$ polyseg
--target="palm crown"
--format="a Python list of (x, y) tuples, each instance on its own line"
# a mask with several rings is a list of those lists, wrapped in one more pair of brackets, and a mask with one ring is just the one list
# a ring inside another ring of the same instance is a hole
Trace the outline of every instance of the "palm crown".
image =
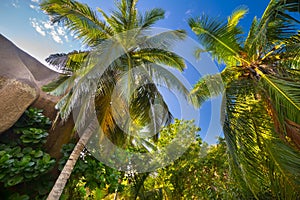
[[(156, 8), (148, 11), (143, 14), (139, 13), (136, 8), (137, 0), (122, 0), (116, 4), (118, 10), (112, 11), (110, 16), (100, 9), (96, 12), (92, 10), (86, 5), (73, 0), (47, 0), (40, 5), (51, 17), (53, 23), (62, 23), (89, 47), (87, 51), (74, 51), (67, 54), (55, 54), (48, 57), (46, 61), (64, 71), (64, 76), (46, 86), (45, 90), (56, 95), (64, 95), (62, 99), (58, 104), (62, 118), (66, 119), (81, 97), (85, 97), (91, 90), (95, 90), (95, 105), (101, 127), (108, 136), (115, 141), (124, 141), (123, 132), (116, 124), (116, 118), (122, 119), (127, 116), (118, 111), (122, 110), (126, 113), (130, 113), (131, 122), (130, 126), (141, 127), (149, 126), (150, 121), (157, 123), (154, 127), (169, 123), (172, 117), (167, 106), (157, 88), (157, 84), (166, 86), (187, 95), (188, 91), (182, 83), (161, 64), (173, 67), (181, 71), (186, 67), (182, 58), (169, 50), (173, 42), (185, 38), (185, 32), (180, 30), (171, 31), (167, 30), (153, 32), (150, 28), (157, 21), (164, 18), (164, 10)], [(158, 100), (167, 112), (164, 114), (157, 114), (152, 107)], [(111, 99), (112, 94), (115, 90), (128, 97)], [(103, 20), (98, 19), (98, 13), (102, 16)], [(117, 89), (116, 84), (123, 81), (125, 84), (119, 84)], [(84, 113), (80, 120), (84, 122)], [(97, 84), (92, 86), (91, 80)], [(112, 116), (114, 112), (119, 114), (116, 116)], [(126, 103), (131, 98), (130, 104)], [(115, 103), (112, 109), (111, 103)]]
[[(202, 102), (214, 95), (224, 94), (224, 134), (228, 147), (231, 163), (232, 173), (240, 180), (240, 184), (246, 187), (257, 199), (265, 187), (270, 187), (272, 194), (278, 198), (295, 198), (293, 191), (299, 191), (299, 179), (300, 173), (299, 166), (300, 156), (299, 152), (300, 146), (300, 78), (299, 74), (300, 50), (299, 42), (300, 38), (298, 17), (300, 4), (298, 0), (271, 0), (268, 6), (260, 19), (254, 18), (249, 33), (244, 39), (242, 29), (238, 25), (239, 20), (247, 13), (247, 8), (241, 7), (235, 10), (226, 22), (210, 18), (204, 15), (198, 18), (189, 19), (189, 25), (197, 35), (204, 48), (196, 51), (196, 53), (208, 51), (214, 59), (226, 66), (220, 74), (207, 76), (200, 79), (191, 93), (195, 105), (200, 106)], [(224, 87), (218, 87), (218, 76), (222, 77)]]

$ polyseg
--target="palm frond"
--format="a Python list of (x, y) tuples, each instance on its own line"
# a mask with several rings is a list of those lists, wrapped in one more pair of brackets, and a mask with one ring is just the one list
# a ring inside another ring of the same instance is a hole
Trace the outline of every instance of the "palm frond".
[(194, 52), (194, 55), (196, 59), (200, 60), (202, 52), (203, 53), (207, 53), (207, 51), (201, 48), (196, 48)]
[(244, 48), (248, 55), (248, 59), (251, 61), (256, 61), (259, 56), (259, 51), (258, 53), (257, 49), (253, 48), (253, 41), (256, 40), (256, 35), (255, 35), (258, 29), (259, 22), (257, 18), (258, 17), (254, 17), (254, 18), (251, 25), (250, 29), (244, 43)]
[[(260, 54), (265, 54), (273, 48), (274, 44), (276, 44), (282, 40), (290, 37), (293, 35), (297, 34), (298, 30), (296, 24), (299, 24), (299, 21), (292, 17), (290, 13), (296, 11), (299, 7), (299, 1), (295, 0), (288, 1), (282, 0), (271, 0), (264, 13), (262, 17), (259, 21), (254, 20), (250, 32), (246, 41), (245, 47), (253, 56), (256, 52), (260, 52)], [(257, 58), (260, 56), (258, 53)]]
[(174, 47), (177, 41), (178, 42), (183, 40), (186, 36), (186, 32), (183, 30), (167, 30), (163, 29), (159, 30), (155, 29), (149, 29), (141, 32), (141, 36), (145, 36), (144, 37), (139, 38), (138, 42), (139, 46), (141, 49), (145, 49), (149, 48), (167, 50), (172, 51), (172, 47)]
[(52, 54), (48, 57), (46, 58), (46, 62), (47, 62), (58, 70), (63, 72), (61, 73), (64, 73), (69, 74), (77, 70), (82, 67), (81, 65), (85, 60), (89, 52), (87, 51), (73, 51), (71, 52), (66, 54), (64, 53)]
[(279, 50), (278, 54), (277, 55), (279, 59), (278, 60), (283, 67), (293, 69), (300, 70), (300, 31), (298, 34), (291, 37), (285, 40), (285, 44), (283, 48)]
[(117, 10), (112, 11), (112, 13), (108, 21), (111, 26), (115, 31), (115, 32), (119, 33), (134, 29), (135, 28), (137, 28), (137, 10), (136, 8), (137, 0), (120, 0), (122, 1), (116, 3)]
[(253, 113), (253, 107), (255, 100), (253, 97), (253, 90), (252, 83), (246, 80), (242, 81), (233, 81), (227, 86), (226, 93), (226, 104), (225, 121), (223, 129), (230, 156), (232, 160), (231, 167), (233, 171), (238, 172), (233, 175), (240, 177), (246, 187), (257, 197), (257, 195), (262, 188), (260, 187), (267, 184), (265, 178), (262, 162), (264, 156), (257, 145), (257, 141), (256, 128), (251, 120), (252, 117), (245, 113)]
[(203, 102), (211, 98), (215, 97), (224, 93), (227, 86), (230, 82), (238, 80), (243, 75), (242, 70), (241, 68), (237, 67), (226, 67), (220, 74), (208, 75), (205, 76), (200, 79), (194, 86), (194, 87), (190, 93), (191, 98), (194, 106), (199, 107), (201, 106)]
[(54, 23), (60, 23), (66, 26), (69, 30), (74, 32), (74, 33), (79, 39), (83, 39), (84, 43), (90, 46), (94, 46), (98, 44), (100, 40), (106, 39), (112, 36), (112, 32), (110, 28), (103, 22), (99, 20), (96, 13), (86, 5), (73, 0), (44, 0), (40, 5), (43, 10), (49, 15), (51, 16), (51, 21)]
[(179, 71), (183, 71), (186, 67), (184, 60), (181, 57), (174, 53), (173, 52), (161, 49), (151, 48), (145, 49), (147, 48), (139, 50), (138, 51), (133, 53), (132, 57), (135, 59), (141, 60), (143, 62), (147, 62), (159, 64), (166, 65), (179, 70)]
[(58, 96), (63, 95), (65, 94), (67, 90), (71, 88), (71, 83), (69, 79), (71, 77), (66, 75), (62, 75), (60, 76), (46, 85), (43, 86), (42, 89), (45, 92), (47, 92), (52, 95)]
[(299, 124), (300, 124), (300, 82), (290, 81), (272, 77), (268, 76), (264, 76), (261, 80), (262, 87), (265, 88), (266, 91), (271, 100), (272, 105), (276, 110), (278, 114), (278, 115), (281, 119), (285, 119), (286, 118)]
[(68, 60), (68, 55), (65, 53), (55, 53), (57, 54), (52, 54), (45, 59), (45, 61), (54, 67), (59, 70), (64, 70), (66, 68), (66, 64)]
[(200, 107), (202, 104), (202, 103), (211, 98), (223, 94), (224, 90), (223, 80), (222, 79), (221, 74), (217, 74), (213, 75), (207, 75), (201, 78), (196, 84), (193, 89), (190, 93), (190, 97), (193, 105), (196, 107)]
[(163, 98), (159, 92), (154, 84), (149, 84), (139, 87), (132, 95), (133, 97), (130, 103), (130, 110), (131, 116), (133, 120), (136, 124), (143, 128), (147, 128), (151, 134), (149, 135), (157, 136), (160, 130), (160, 128), (170, 123), (173, 118), (166, 103), (164, 102)]
[(235, 9), (232, 14), (232, 15), (228, 17), (228, 25), (229, 29), (231, 27), (236, 27), (240, 20), (248, 13), (248, 9), (245, 7), (240, 7), (236, 9)]
[(153, 82), (159, 86), (163, 86), (168, 88), (169, 90), (178, 92), (183, 95), (186, 99), (189, 99), (189, 87), (188, 89), (181, 80), (174, 74), (164, 67), (153, 63), (147, 64), (145, 62), (145, 70), (146, 70), (153, 81)]
[(205, 50), (206, 50), (212, 54), (213, 59), (216, 59), (219, 63), (223, 62), (231, 66), (234, 65), (238, 65), (244, 61), (239, 55), (241, 51), (240, 41), (239, 37), (242, 32), (239, 27), (229, 27), (227, 23), (223, 23), (216, 19), (211, 19), (206, 16), (207, 15), (203, 15), (196, 19), (190, 18), (188, 22), (193, 31), (198, 37), (200, 41), (204, 46)]
[[(104, 95), (99, 95), (95, 97), (95, 108), (99, 124), (102, 130), (104, 135), (112, 142), (116, 145), (122, 146), (126, 144), (128, 136), (128, 130), (121, 126), (120, 122), (117, 121), (121, 119), (119, 119), (117, 114), (122, 114), (125, 112), (129, 112), (128, 108), (125, 103), (119, 98), (111, 99), (111, 93)], [(112, 101), (114, 101), (113, 105), (112, 106)], [(114, 109), (118, 111), (116, 113)], [(102, 140), (102, 137), (98, 139)], [(122, 110), (122, 112), (119, 111)]]
[(143, 15), (139, 15), (139, 27), (141, 27), (143, 29), (149, 28), (153, 25), (159, 20), (164, 19), (165, 11), (162, 9), (158, 8), (154, 8), (149, 11), (146, 11)]
[(257, 89), (252, 84), (256, 84), (245, 79), (244, 81), (234, 81), (227, 87), (226, 96), (226, 112), (224, 128), (224, 133), (228, 148), (232, 161), (231, 166), (236, 176), (240, 176), (240, 179), (244, 180), (245, 184), (258, 199), (265, 188), (269, 187), (278, 189), (273, 191), (272, 195), (281, 199), (290, 195), (295, 196), (299, 187), (297, 181), (300, 174), (297, 162), (299, 162), (300, 154), (287, 144), (280, 140), (278, 135), (274, 130), (271, 118), (267, 111), (267, 107), (260, 98), (256, 94)]

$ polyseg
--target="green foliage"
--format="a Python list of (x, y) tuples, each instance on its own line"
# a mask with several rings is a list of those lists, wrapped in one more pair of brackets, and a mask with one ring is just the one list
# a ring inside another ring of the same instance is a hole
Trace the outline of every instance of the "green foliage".
[(38, 128), (42, 129), (47, 130), (51, 127), (51, 122), (49, 118), (43, 115), (43, 110), (35, 108), (30, 108), (26, 110), (19, 120), (15, 123), (14, 127), (20, 128), (25, 127)]
[[(149, 176), (145, 183), (146, 192), (145, 192), (148, 199), (233, 199), (238, 197), (237, 188), (234, 183), (229, 177), (229, 165), (227, 159), (226, 145), (224, 139), (220, 139), (219, 144), (210, 146), (202, 142), (198, 136), (197, 139), (181, 157), (168, 166), (157, 171)], [(160, 195), (156, 195), (159, 190)]]
[[(147, 32), (152, 25), (164, 17), (165, 12), (157, 7), (143, 13), (139, 12), (136, 0), (116, 1), (116, 8), (108, 15), (99, 8), (95, 11), (87, 5), (74, 0), (45, 0), (41, 3), (41, 7), (51, 18), (52, 22), (63, 25), (89, 47), (87, 52), (75, 51), (65, 54), (57, 54), (51, 55), (45, 60), (50, 64), (67, 73), (51, 83), (43, 87), (44, 91), (48, 92), (54, 95), (63, 96), (56, 106), (63, 120), (67, 119), (72, 110), (78, 102), (82, 102), (79, 121), (75, 122), (75, 128), (79, 127), (84, 119), (88, 107), (91, 101), (86, 101), (80, 98), (88, 99), (91, 91), (95, 92), (95, 107), (99, 122), (104, 132), (115, 144), (124, 145), (127, 135), (116, 124), (116, 116), (112, 116), (111, 99), (113, 91), (123, 94), (113, 100), (118, 106), (113, 109), (128, 111), (120, 114), (120, 118), (125, 118), (126, 113), (130, 113), (132, 127), (142, 130), (146, 125), (150, 126), (155, 115), (156, 123), (163, 125), (168, 124), (172, 117), (166, 104), (156, 85), (162, 85), (176, 90), (187, 97), (188, 90), (177, 77), (161, 66), (166, 65), (181, 71), (186, 68), (184, 60), (172, 51), (172, 44), (185, 38), (185, 31), (181, 30), (164, 31), (153, 35)], [(167, 114), (163, 116), (154, 114), (153, 103), (159, 99)], [(132, 100), (129, 105), (126, 103), (128, 95), (132, 95)], [(128, 80), (123, 79), (126, 72), (130, 75)], [(125, 80), (127, 84), (115, 85)], [(88, 86), (92, 82), (96, 83), (95, 87)], [(112, 62), (105, 62), (110, 58)], [(136, 67), (142, 67), (141, 71)], [(150, 82), (155, 84), (145, 84)]]
[[(69, 199), (96, 199), (100, 196), (103, 197), (107, 195), (115, 192), (115, 190), (122, 191), (123, 185), (119, 182), (122, 178), (122, 173), (103, 164), (92, 156), (89, 152), (85, 149), (82, 153), (74, 168), (62, 195), (62, 199), (66, 200)], [(63, 156), (59, 162), (59, 169), (62, 170), (70, 155), (75, 145), (76, 144), (70, 143), (63, 146), (62, 151)]]
[(34, 150), (30, 147), (22, 148), (18, 146), (11, 147), (2, 143), (0, 146), (0, 157), (1, 155), (0, 164), (0, 181), (3, 182), (5, 187), (13, 186), (23, 182), (31, 180), (44, 173), (48, 171), (52, 167), (55, 162), (49, 155), (41, 150)]
[(13, 195), (9, 196), (8, 200), (28, 200), (31, 198), (27, 195), (21, 195), (18, 193), (14, 193)]
[[(45, 129), (50, 127), (51, 121), (46, 117), (42, 114), (42, 110), (40, 110), (33, 108), (26, 110), (26, 111), (14, 126), (13, 128), (14, 132), (21, 136), (13, 140), (6, 141), (0, 145), (0, 181), (3, 182), (5, 187), (9, 187), (17, 185), (24, 182), (28, 182), (36, 179), (50, 170), (55, 164), (55, 160), (51, 158), (49, 154), (43, 151), (42, 146), (45, 142), (48, 135)], [(28, 199), (28, 195), (20, 195), (16, 193), (11, 196), (12, 199)]]
[[(209, 52), (215, 60), (226, 65), (221, 73), (201, 78), (192, 91), (192, 95), (196, 106), (200, 106), (204, 101), (220, 93), (224, 93), (224, 104), (222, 112), (224, 121), (223, 130), (227, 145), (231, 170), (231, 175), (239, 185), (240, 193), (245, 199), (253, 198), (260, 199), (295, 199), (299, 194), (300, 185), (298, 180), (300, 176), (299, 165), (300, 161), (299, 144), (300, 105), (299, 100), (300, 95), (298, 66), (299, 60), (299, 20), (293, 17), (299, 17), (299, 0), (271, 0), (260, 19), (254, 18), (251, 28), (246, 39), (242, 38), (242, 27), (238, 25), (238, 20), (246, 13), (246, 9), (240, 9), (234, 12), (225, 22), (205, 15), (199, 18), (190, 19), (189, 24), (191, 28), (198, 37), (204, 48), (203, 52)], [(220, 76), (225, 86), (221, 89), (212, 85), (209, 91), (210, 81), (217, 83), (214, 78)], [(293, 129), (289, 128), (289, 123), (296, 125)]]
[[(224, 139), (220, 138), (218, 144), (209, 146), (208, 144), (202, 142), (201, 138), (197, 136), (195, 140), (189, 147), (182, 156), (169, 165), (154, 172), (141, 174), (135, 173), (127, 175), (127, 184), (124, 191), (119, 195), (124, 199), (145, 199), (149, 200), (168, 199), (253, 199), (257, 198), (248, 187), (241, 177), (241, 175), (250, 176), (253, 174), (253, 170), (259, 170), (262, 175), (261, 177), (252, 176), (252, 182), (258, 181), (258, 187), (256, 193), (260, 199), (281, 199), (285, 195), (285, 199), (293, 199), (294, 195), (293, 188), (289, 188), (289, 183), (286, 183), (286, 193), (280, 193), (280, 185), (276, 185), (277, 181), (283, 181), (281, 173), (278, 171), (270, 172), (265, 164), (267, 164), (271, 167), (275, 168), (266, 152), (260, 151), (258, 147), (254, 145), (250, 147), (246, 146), (242, 146), (235, 152), (249, 158), (244, 158), (242, 165), (244, 172), (237, 172), (235, 168), (230, 167), (233, 161), (228, 154), (228, 147)], [(185, 127), (186, 134), (190, 136), (187, 132), (191, 131), (195, 134), (198, 129), (191, 121), (174, 120), (175, 122), (162, 130), (159, 138), (157, 144), (158, 149), (167, 145), (174, 139), (181, 127)], [(273, 147), (276, 145), (271, 145), (269, 140), (275, 142), (276, 140), (270, 136), (266, 133), (264, 141)], [(257, 157), (262, 157), (262, 160), (250, 160), (249, 154), (253, 154)], [(286, 162), (293, 168), (298, 161), (296, 160)], [(278, 158), (283, 154), (276, 155), (271, 155)], [(273, 181), (268, 181), (270, 177)], [(273, 193), (273, 191), (278, 191), (278, 193)], [(284, 145), (280, 146), (285, 149)], [(278, 149), (278, 153), (282, 151)], [(247, 155), (246, 149), (249, 151)], [(253, 162), (261, 162), (256, 164)], [(285, 158), (280, 159), (287, 160)]]
[(23, 134), (20, 137), (21, 142), (26, 145), (37, 144), (43, 144), (46, 142), (46, 138), (48, 135), (48, 134), (45, 130), (36, 128), (31, 128), (27, 127), (25, 128), (21, 128), (15, 129), (15, 132), (19, 134)]

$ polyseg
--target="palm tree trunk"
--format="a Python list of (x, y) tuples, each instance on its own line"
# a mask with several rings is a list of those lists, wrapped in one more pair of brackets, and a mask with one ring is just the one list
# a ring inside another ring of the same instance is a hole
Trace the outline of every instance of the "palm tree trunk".
[(297, 124), (297, 123), (287, 119), (285, 119), (285, 124), (287, 132), (287, 136), (291, 139), (298, 150), (300, 150), (300, 124)]
[(83, 135), (80, 138), (73, 150), (68, 160), (60, 174), (47, 198), (47, 200), (59, 200), (60, 197), (69, 178), (78, 159), (82, 151), (87, 143), (93, 132), (90, 128), (87, 128)]
[(117, 200), (118, 196), (118, 188), (116, 188), (115, 193), (114, 200)]

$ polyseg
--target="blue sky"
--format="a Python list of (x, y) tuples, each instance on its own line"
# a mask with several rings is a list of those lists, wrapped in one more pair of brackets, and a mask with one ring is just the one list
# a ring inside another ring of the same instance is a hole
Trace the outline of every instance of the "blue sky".
[[(75, 49), (78, 50), (81, 48), (80, 42), (75, 39), (72, 34), (62, 27), (58, 26), (52, 26), (49, 22), (49, 18), (38, 7), (40, 0), (2, 0), (0, 4), (0, 33), (12, 41), (22, 49), (45, 64), (45, 58), (51, 54), (61, 52), (68, 52)], [(166, 17), (155, 25), (157, 27), (172, 29), (184, 29), (188, 32), (189, 37), (196, 40), (196, 36), (191, 31), (187, 24), (187, 18), (194, 17), (200, 16), (203, 12), (213, 17), (218, 17), (225, 20), (231, 14), (233, 10), (242, 5), (247, 6), (249, 9), (247, 16), (241, 20), (241, 24), (247, 32), (254, 16), (261, 16), (269, 1), (267, 0), (175, 0), (140, 0), (138, 3), (138, 9), (143, 12), (154, 7), (160, 7), (166, 11)], [(202, 106), (200, 114), (200, 120), (201, 134), (206, 141), (210, 143), (214, 143), (214, 138), (219, 135), (221, 128), (219, 124), (214, 124), (207, 137), (205, 137), (212, 114), (211, 107), (211, 102), (207, 102)], [(114, 8), (114, 0), (79, 0), (88, 4), (93, 8), (100, 7), (107, 13)], [(192, 86), (198, 80), (199, 74), (190, 65), (184, 74)], [(169, 103), (171, 111), (176, 117), (182, 114), (177, 110), (179, 104), (172, 100), (175, 97), (168, 93), (166, 98)], [(200, 66), (207, 67), (214, 64), (209, 57), (205, 57), (200, 62)], [(220, 102), (220, 99), (216, 99), (215, 102)], [(214, 118), (218, 118), (217, 114)], [(219, 119), (214, 120), (219, 121)]]

